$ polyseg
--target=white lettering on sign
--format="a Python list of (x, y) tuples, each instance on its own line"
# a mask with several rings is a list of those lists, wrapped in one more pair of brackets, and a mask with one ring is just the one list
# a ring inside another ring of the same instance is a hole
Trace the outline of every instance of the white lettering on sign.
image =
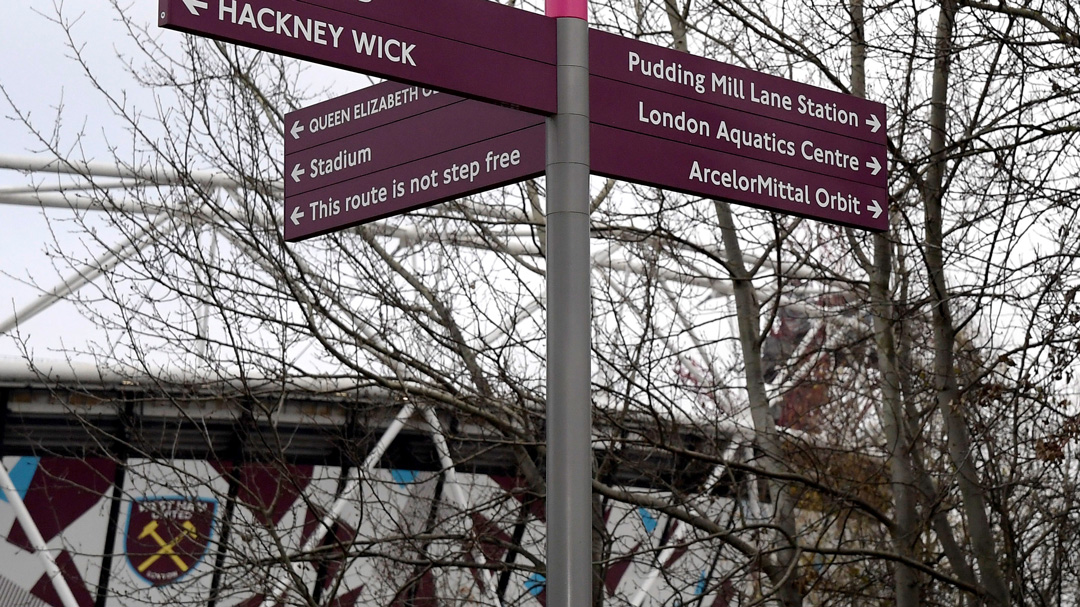
[(354, 109), (354, 114), (357, 119), (373, 115), (379, 112), (402, 106), (417, 100), (421, 96), (430, 97), (438, 92), (427, 89), (422, 89), (418, 87), (411, 87), (379, 97), (355, 104)]
[(356, 210), (386, 201), (388, 192), (386, 187), (373, 186), (370, 190), (356, 194), (349, 195), (345, 199), (345, 211)]
[(471, 161), (471, 162), (459, 165), (454, 163), (450, 168), (443, 170), (443, 184), (448, 184), (468, 179), (471, 184), (480, 173), (481, 166), (479, 161)]
[(845, 153), (838, 150), (829, 150), (818, 147), (812, 142), (808, 140), (802, 143), (801, 148), (801, 153), (804, 159), (825, 165), (848, 169), (858, 172), (860, 168), (860, 163), (857, 157)]
[(461, 182), (473, 182), (483, 175), (494, 173), (520, 165), (524, 156), (519, 149), (504, 150), (490, 150), (472, 160), (461, 162), (448, 162), (443, 169), (434, 169), (417, 176), (400, 180), (387, 178), (388, 183), (367, 187), (362, 191), (351, 193), (339, 199), (332, 196), (306, 203), (306, 210), (301, 209), (302, 205), (294, 208), (290, 216), (294, 225), (300, 225), (301, 220), (312, 222), (334, 219), (337, 215), (384, 203), (389, 200), (438, 189), (443, 186)]
[[(800, 95), (798, 99), (798, 113), (840, 124), (857, 127), (861, 125), (860, 117), (856, 113), (840, 108), (834, 103), (819, 103), (804, 95)], [(876, 132), (876, 127), (872, 132)]]
[(238, 4), (238, 0), (220, 0), (218, 19), (225, 22), (227, 15), (231, 23), (242, 26), (246, 25), (270, 33), (296, 39), (301, 39), (324, 46), (331, 45), (335, 48), (339, 48), (339, 39), (345, 29), (323, 21), (307, 18), (300, 18), (291, 14), (267, 8), (254, 9), (250, 3)]
[(169, 499), (162, 500), (141, 500), (137, 502), (142, 512), (150, 512), (152, 519), (161, 520), (191, 520), (196, 514), (200, 514), (212, 508), (211, 503), (198, 500), (193, 501)]
[(416, 193), (422, 191), (426, 191), (434, 187), (438, 187), (440, 183), (437, 170), (432, 170), (430, 174), (425, 174), (419, 177), (413, 178), (410, 181), (410, 193)]
[(690, 87), (700, 94), (705, 93), (705, 75), (694, 73), (684, 68), (681, 63), (666, 62), (662, 59), (654, 61), (644, 59), (631, 50), (628, 55), (628, 70), (633, 73), (636, 68), (642, 75)]
[(308, 125), (308, 129), (312, 134), (322, 131), (350, 122), (351, 118), (349, 108), (345, 108), (322, 116), (318, 116), (311, 119)]
[[(862, 117), (855, 111), (847, 110), (830, 101), (820, 101), (801, 93), (796, 99), (783, 91), (785, 86), (780, 80), (774, 83), (781, 91), (768, 90), (764, 87), (771, 81), (761, 82), (752, 76), (744, 77), (732, 74), (720, 74), (711, 71), (699, 73), (692, 71), (681, 63), (668, 59), (650, 59), (634, 51), (628, 51), (626, 67), (630, 73), (687, 87), (699, 94), (706, 94), (750, 102), (762, 106), (800, 114), (845, 126), (860, 128), (863, 123)], [(869, 113), (864, 120), (872, 133), (877, 133), (884, 123), (873, 113)], [(643, 86), (650, 85), (637, 82)]]
[[(431, 172), (408, 180), (408, 189), (410, 194), (426, 191), (441, 185), (446, 185), (467, 180), (471, 183), (480, 175), (482, 170), (489, 173), (521, 164), (521, 150), (515, 149), (507, 152), (488, 151), (485, 156), (483, 162), (477, 160), (461, 163), (453, 163), (441, 172), (441, 180), (439, 170), (432, 170)], [(399, 182), (395, 180), (392, 186), (394, 198), (405, 195), (405, 182)]]
[(718, 92), (723, 95), (738, 99), (745, 100), (745, 93), (744, 80), (726, 75), (718, 76), (713, 72), (711, 81), (713, 94)]
[(791, 97), (787, 95), (765, 90), (758, 90), (756, 82), (750, 81), (750, 101), (766, 106), (771, 107), (779, 108), (789, 111), (793, 108)]
[[(315, 201), (308, 203), (311, 221), (330, 219), (342, 212), (356, 210), (386, 201), (388, 197), (388, 189), (384, 186), (374, 186), (367, 190), (347, 195), (342, 200), (331, 198)], [(300, 217), (305, 216), (301, 213)]]
[(352, 168), (371, 161), (372, 156), (370, 148), (363, 148), (355, 151), (342, 150), (336, 155), (332, 157), (324, 159), (311, 159), (310, 166), (311, 177), (315, 178), (345, 169)]
[(330, 111), (324, 114), (312, 117), (306, 123), (296, 122), (292, 127), (291, 132), (294, 139), (300, 139), (300, 133), (307, 132), (313, 134), (331, 129), (357, 121), (380, 112), (402, 106), (415, 101), (422, 97), (429, 97), (438, 93), (435, 91), (414, 86), (393, 92), (373, 99), (365, 100), (343, 108)]
[(718, 127), (716, 139), (727, 141), (740, 149), (744, 146), (773, 153), (777, 153), (791, 157), (795, 157), (796, 149), (794, 142), (777, 137), (775, 133), (758, 133), (744, 129), (728, 127), (726, 121), (722, 121)]
[[(330, 218), (338, 214), (341, 210), (340, 201), (333, 199), (320, 200), (309, 203), (311, 221), (315, 221)], [(294, 211), (294, 225), (296, 222), (296, 214)], [(299, 217), (303, 217), (302, 213)]]
[(815, 194), (815, 200), (818, 206), (822, 208), (828, 208), (843, 212), (847, 212), (856, 215), (861, 215), (859, 207), (861, 201), (854, 195), (846, 195), (842, 193), (834, 193), (824, 188), (818, 188)]
[(761, 175), (750, 176), (738, 173), (735, 169), (727, 171), (703, 167), (698, 161), (694, 161), (689, 174), (690, 180), (751, 194), (764, 195), (784, 201), (802, 204), (811, 204), (809, 186), (800, 186), (796, 184), (775, 178)]
[(645, 123), (692, 134), (699, 134), (707, 137), (711, 135), (711, 130), (708, 123), (691, 117), (687, 117), (685, 110), (676, 115), (669, 112), (652, 109), (646, 113), (643, 102), (639, 102), (639, 121)]
[(354, 45), (357, 53), (402, 64), (416, 66), (415, 62), (411, 56), (411, 52), (415, 49), (416, 44), (409, 44), (396, 39), (386, 38), (381, 35), (370, 35), (365, 32), (359, 32), (352, 30)]
[(502, 152), (488, 151), (483, 162), (476, 161), (460, 164), (453, 164), (443, 171), (443, 184), (448, 184), (467, 179), (471, 183), (480, 175), (482, 167), (488, 173), (520, 164), (521, 156), (520, 151), (516, 149), (509, 152)]
[(488, 172), (499, 169), (503, 169), (520, 164), (521, 155), (519, 150), (516, 149), (510, 152), (496, 153), (490, 150), (486, 156), (486, 166)]

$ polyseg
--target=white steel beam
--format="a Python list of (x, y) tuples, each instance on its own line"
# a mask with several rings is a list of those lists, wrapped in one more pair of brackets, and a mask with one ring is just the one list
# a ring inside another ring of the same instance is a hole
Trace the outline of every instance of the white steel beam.
[[(454, 499), (463, 512), (471, 511), (472, 505), (468, 500), (457, 478), (455, 465), (450, 453), (440, 421), (434, 410), (430, 407), (423, 407), (422, 412), (424, 417), (430, 428), (430, 433), (440, 460), (440, 464), (445, 481)], [(493, 578), (493, 573), (485, 567), (481, 570), (484, 578), (484, 595), (495, 605), (502, 605), (496, 593), (496, 582)], [(484, 567), (487, 562), (482, 548), (478, 544), (478, 549), (475, 557), (478, 564)]]
[[(314, 549), (330, 531), (335, 522), (340, 518), (342, 511), (347, 503), (356, 499), (364, 477), (374, 467), (414, 413), (416, 405), (407, 401), (393, 421), (384, 432), (373, 449), (368, 455), (358, 470), (350, 471), (345, 486), (333, 503), (323, 514), (309, 537), (301, 546), (299, 554), (303, 555)], [(273, 582), (264, 604), (276, 606), (288, 588), (288, 584), (277, 577)], [(300, 565), (296, 560), (288, 559), (295, 579), (299, 579), (301, 575)]]
[(55, 561), (36, 524), (11, 479), (5, 466), (0, 461), (0, 487), (6, 499), (15, 511), (16, 517), (27, 537), (34, 551), (38, 556), (45, 568), (46, 574), (57, 593), (64, 607), (80, 607)]
[(163, 215), (153, 223), (141, 231), (132, 242), (125, 243), (108, 250), (96, 259), (93, 263), (85, 265), (34, 301), (0, 323), (0, 335), (6, 334), (19, 325), (26, 322), (38, 314), (113, 268), (131, 254), (152, 243), (152, 240), (137, 242), (166, 221), (168, 215)]
[(127, 200), (112, 200), (107, 207), (98, 200), (83, 193), (59, 192), (25, 193), (8, 193), (0, 192), (0, 204), (68, 210), (93, 211), (118, 210), (123, 212), (153, 214), (165, 209)]
[[(67, 160), (37, 156), (20, 156), (0, 154), (0, 169), (59, 174), (70, 174), (88, 177), (105, 177), (135, 179), (158, 185), (181, 185), (192, 181), (207, 187), (220, 187), (233, 189), (246, 187), (246, 185), (225, 174), (211, 171), (195, 170), (182, 172), (167, 168), (142, 167), (138, 168), (126, 167), (115, 163)], [(278, 192), (283, 191), (283, 182), (276, 182), (270, 186)]]

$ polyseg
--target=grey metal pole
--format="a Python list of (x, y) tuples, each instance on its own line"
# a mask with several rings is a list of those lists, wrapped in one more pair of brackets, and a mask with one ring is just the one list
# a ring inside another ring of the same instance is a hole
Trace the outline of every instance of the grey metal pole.
[(557, 18), (558, 77), (558, 113), (547, 121), (547, 349), (547, 553), (546, 602), (549, 607), (588, 606), (591, 602), (592, 589), (591, 322), (590, 276), (588, 34), (584, 0), (549, 1), (547, 14)]

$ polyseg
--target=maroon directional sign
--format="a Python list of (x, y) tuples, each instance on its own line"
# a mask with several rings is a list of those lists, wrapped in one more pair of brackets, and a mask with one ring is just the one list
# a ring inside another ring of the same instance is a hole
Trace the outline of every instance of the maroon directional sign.
[[(555, 20), (485, 0), (160, 0), (160, 25), (407, 83), (372, 87), (286, 116), (286, 236), (294, 240), (542, 173), (543, 148), (538, 117), (481, 105), (472, 98), (545, 115), (556, 111)], [(594, 30), (590, 32), (592, 169), (601, 175), (874, 230), (888, 228), (885, 109), (881, 104)], [(485, 150), (483, 162), (472, 157), (482, 147), (513, 145), (510, 151)]]
[(469, 195), (543, 174), (545, 170), (545, 126), (538, 125), (418, 160), (293, 197), (286, 201), (285, 237), (287, 241), (297, 241)]
[(888, 183), (883, 146), (860, 139), (846, 137), (796, 124), (711, 104), (661, 91), (596, 77), (590, 79), (590, 116), (594, 123), (759, 160), (885, 188)]
[(540, 14), (532, 13), (489, 0), (364, 0), (299, 0), (307, 3), (341, 11), (447, 39), (458, 40), (507, 54), (516, 55), (549, 64), (556, 63), (555, 21)]
[(304, 192), (365, 175), (414, 160), (542, 123), (542, 119), (535, 115), (458, 98), (457, 102), (370, 130), (354, 134), (291, 154), (287, 150), (285, 160), (285, 194), (287, 198)]
[(596, 174), (634, 182), (872, 230), (888, 229), (885, 109), (881, 104), (594, 30), (590, 34), (591, 169)]
[(353, 134), (358, 133), (461, 101), (460, 97), (417, 86), (385, 81), (287, 114), (285, 144), (286, 155), (294, 153)]
[(402, 82), (411, 83), (549, 115), (556, 110), (555, 69), (555, 20), (483, 0), (372, 0), (368, 2), (316, 0), (159, 0), (159, 25), (170, 28)]
[(590, 128), (591, 150), (590, 163), (593, 174), (714, 198), (719, 198), (746, 205), (856, 227), (880, 231), (888, 228), (887, 198), (882, 188), (664, 139), (595, 124)]
[(592, 75), (622, 82), (745, 112), (752, 115), (768, 117), (817, 129), (837, 135), (860, 139), (886, 146), (885, 105), (875, 102), (693, 55), (598, 31), (592, 30), (590, 34), (590, 71)]
[(295, 241), (442, 202), (543, 174), (546, 166), (543, 117), (399, 83), (386, 82), (286, 115), (285, 240)]

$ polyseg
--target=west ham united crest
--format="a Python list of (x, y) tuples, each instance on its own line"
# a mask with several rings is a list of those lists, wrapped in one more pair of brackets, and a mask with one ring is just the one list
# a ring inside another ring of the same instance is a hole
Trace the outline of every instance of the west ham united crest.
[(217, 502), (212, 499), (184, 497), (150, 497), (133, 500), (130, 507), (125, 542), (125, 550), (129, 565), (141, 577), (153, 586), (163, 586), (181, 579), (193, 570), (206, 554), (213, 530)]

